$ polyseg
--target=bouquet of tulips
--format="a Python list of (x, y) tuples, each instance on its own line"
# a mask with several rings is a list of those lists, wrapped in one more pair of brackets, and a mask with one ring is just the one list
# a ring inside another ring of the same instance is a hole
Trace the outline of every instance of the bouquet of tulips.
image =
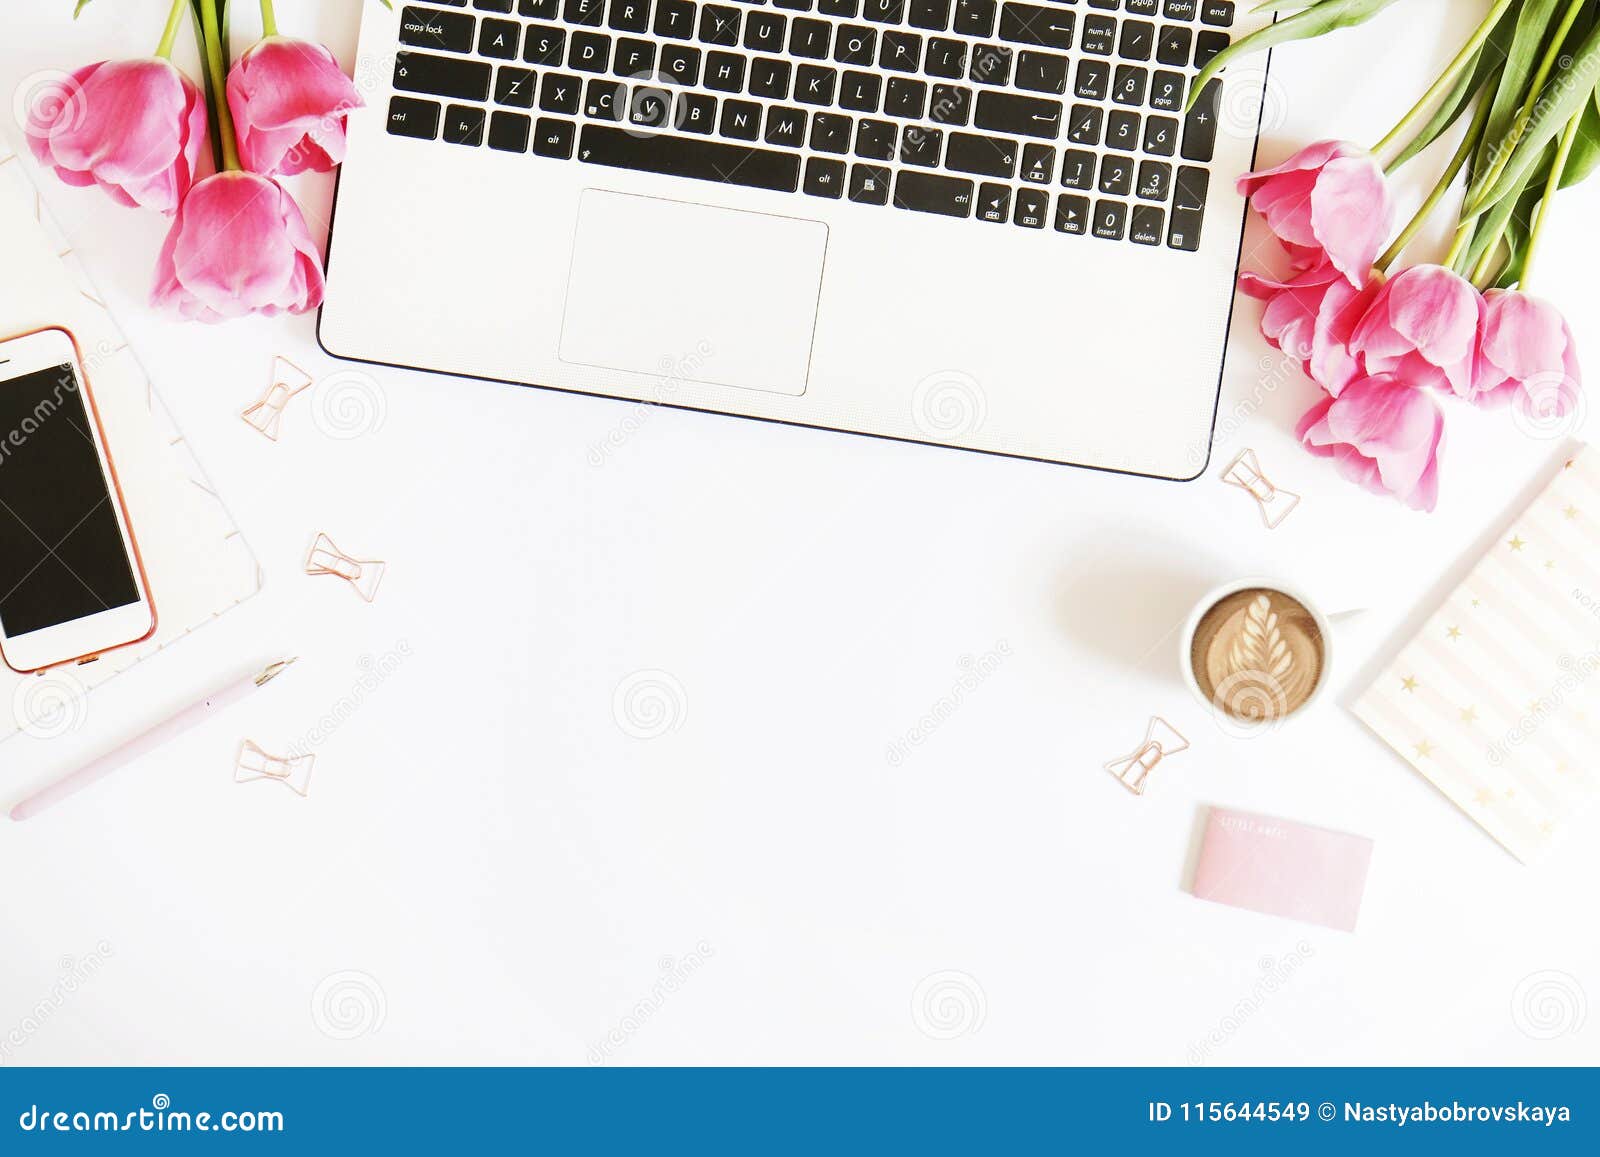
[[(1556, 307), (1528, 294), (1536, 253), (1557, 191), (1587, 177), (1600, 159), (1600, 0), (1486, 0), (1484, 19), (1413, 108), (1371, 149), (1336, 140), (1312, 144), (1273, 169), (1244, 175), (1239, 186), (1288, 254), (1289, 273), (1281, 278), (1246, 272), (1240, 290), (1265, 303), (1260, 328), (1269, 342), (1301, 364), (1323, 395), (1300, 422), (1296, 433), (1308, 451), (1332, 459), (1347, 478), (1425, 511), (1436, 505), (1444, 418), (1437, 398), (1449, 395), (1480, 407), (1509, 407), (1523, 428), (1559, 434), (1579, 413), (1581, 380), (1571, 332)], [(1230, 46), (1208, 64), (1193, 92), (1242, 54), (1363, 22), (1397, 0), (1321, 0), (1270, 5), (1297, 11)], [(1395, 235), (1388, 176), (1461, 123), (1459, 141), (1417, 213)], [(1452, 242), (1439, 262), (1395, 268), (1425, 223), (1458, 185), (1464, 190)]]
[[(157, 210), (174, 220), (158, 256), (153, 303), (188, 318), (213, 322), (254, 313), (307, 312), (321, 303), (324, 285), (322, 260), (296, 201), (276, 178), (306, 171), (329, 171), (343, 159), (347, 115), (363, 101), (326, 47), (278, 34), (272, 0), (259, 0), (264, 37), (234, 61), (229, 60), (226, 0), (174, 0), (153, 56), (95, 63), (72, 72), (61, 89), (28, 104), (23, 125), (32, 153), (70, 186), (97, 185), (121, 204)], [(186, 13), (191, 17), (205, 67), (203, 87), (195, 85), (170, 59)], [(78, 0), (75, 16), (90, 1)]]

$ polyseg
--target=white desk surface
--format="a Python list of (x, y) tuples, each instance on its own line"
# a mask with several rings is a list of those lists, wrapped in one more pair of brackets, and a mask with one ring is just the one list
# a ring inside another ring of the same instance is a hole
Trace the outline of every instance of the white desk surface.
[[(1556, 1064), (1600, 1061), (1600, 1016), (1577, 1020), (1584, 994), (1600, 999), (1600, 927), (1593, 918), (1600, 838), (1574, 840), (1538, 868), (1523, 868), (1347, 714), (1339, 700), (1417, 602), (1498, 525), (1562, 449), (1451, 404), (1439, 511), (1426, 517), (1358, 491), (1292, 443), (1311, 385), (1276, 376), (1244, 302), (1223, 407), (1231, 425), (1204, 480), (1177, 485), (401, 371), (375, 372), (382, 426), (343, 440), (320, 431), (307, 394), (291, 403), (278, 445), (238, 420), (282, 352), (321, 376), (342, 369), (317, 349), (310, 316), (205, 327), (156, 317), (144, 299), (165, 221), (59, 186), (52, 197), (147, 367), (264, 563), (267, 587), (256, 600), (93, 694), (76, 731), (0, 746), (8, 802), (258, 661), (295, 652), (302, 663), (263, 693), (36, 821), (0, 827), (6, 918), (0, 938), (0, 1063), (607, 1063)], [(1176, 673), (1175, 628), (1202, 590), (1251, 572), (1279, 575), (1314, 591), (1328, 609), (1369, 608), (1338, 628), (1336, 699), (1264, 739), (1228, 738), (1188, 699)], [(1243, 807), (1373, 836), (1377, 845), (1359, 931), (1348, 935), (1200, 902), (1182, 890), (1199, 811), (1207, 802)], [(1478, 5), (1408, 0), (1363, 30), (1275, 56), (1263, 160), (1323, 134), (1376, 140), (1422, 87)], [(146, 51), (159, 32), (165, 0), (100, 0), (73, 26), (65, 0), (18, 0), (0, 42), (0, 93), (41, 71)], [(1563, 306), (1591, 360), (1600, 346), (1592, 267), (1600, 182), (1563, 198), (1538, 288)], [(1136, 744), (1151, 713), (1173, 720), (1194, 742), (1133, 799), (1100, 766)], [(315, 531), (391, 563), (375, 605), (300, 568)], [(230, 779), (241, 738), (275, 749), (316, 740), (310, 797)], [(1216, 473), (1244, 445), (1305, 504), (1274, 534)], [(325, 40), (350, 64), (360, 1), (279, 0), (281, 27)], [(637, 671), (662, 672), (671, 729), (651, 739), (630, 734), (613, 712), (619, 687)], [(327, 217), (331, 178), (293, 181), (315, 229)], [(1553, 970), (1555, 1006), (1541, 1010), (1525, 978)], [(1431, 178), (1432, 157), (1407, 171), (1409, 205)], [(239, 0), (234, 35), (251, 36), (255, 6)], [(1407, 59), (1445, 23), (1431, 62)], [(999, 656), (970, 688), (964, 663)]]

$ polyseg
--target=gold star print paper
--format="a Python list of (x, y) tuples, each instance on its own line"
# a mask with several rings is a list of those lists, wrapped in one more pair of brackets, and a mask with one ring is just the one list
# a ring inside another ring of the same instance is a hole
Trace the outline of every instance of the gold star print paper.
[(1580, 511), (1600, 508), (1600, 452), (1580, 452), (1511, 523), (1353, 704), (1352, 711), (1419, 773), (1427, 778), (1517, 858), (1529, 863), (1575, 827), (1600, 837), (1600, 808), (1590, 808), (1600, 795), (1600, 715), (1587, 705), (1600, 694), (1600, 539), (1589, 532)]

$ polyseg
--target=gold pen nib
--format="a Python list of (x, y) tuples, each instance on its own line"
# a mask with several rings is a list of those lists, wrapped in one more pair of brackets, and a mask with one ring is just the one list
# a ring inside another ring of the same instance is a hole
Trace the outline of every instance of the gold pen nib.
[(286, 660), (280, 660), (269, 665), (255, 678), (254, 682), (258, 687), (263, 686), (281, 673), (289, 666), (298, 661), (298, 657), (293, 657)]

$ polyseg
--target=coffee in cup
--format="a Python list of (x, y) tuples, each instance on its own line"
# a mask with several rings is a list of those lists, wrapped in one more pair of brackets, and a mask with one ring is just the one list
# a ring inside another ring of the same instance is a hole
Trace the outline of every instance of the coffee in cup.
[(1258, 582), (1236, 583), (1212, 594), (1196, 608), (1185, 634), (1184, 658), (1186, 679), (1198, 696), (1224, 716), (1246, 726), (1271, 725), (1299, 711), (1316, 697), (1327, 677), (1328, 637), (1323, 617), (1302, 600), (1276, 586)]

